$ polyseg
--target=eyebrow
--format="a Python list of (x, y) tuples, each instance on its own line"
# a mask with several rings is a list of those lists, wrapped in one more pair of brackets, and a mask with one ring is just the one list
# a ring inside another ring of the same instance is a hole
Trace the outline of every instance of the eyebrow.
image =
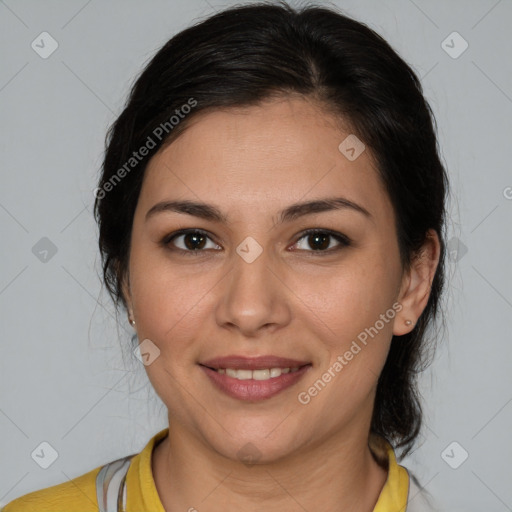
[[(339, 197), (335, 198), (327, 198), (314, 200), (307, 202), (292, 204), (279, 213), (277, 224), (289, 222), (306, 215), (323, 212), (337, 210), (350, 210), (358, 212), (362, 214), (367, 218), (372, 219), (371, 213), (366, 209), (360, 205), (345, 198)], [(228, 218), (215, 205), (187, 200), (175, 200), (159, 202), (149, 209), (145, 217), (146, 222), (150, 218), (159, 213), (166, 212), (174, 212), (186, 214), (204, 219), (210, 221), (221, 223), (228, 223)]]

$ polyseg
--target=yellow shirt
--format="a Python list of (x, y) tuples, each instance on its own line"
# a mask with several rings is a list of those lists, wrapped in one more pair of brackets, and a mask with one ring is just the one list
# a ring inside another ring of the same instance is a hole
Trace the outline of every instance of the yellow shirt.
[[(29, 493), (14, 500), (7, 504), (0, 512), (98, 512), (96, 493), (96, 477), (102, 465), (93, 470), (70, 481)], [(127, 487), (127, 512), (166, 512), (159, 497), (153, 477), (151, 466), (151, 458), (154, 446), (160, 440), (167, 436), (169, 428), (165, 428), (151, 438), (142, 451), (133, 457), (126, 477)], [(407, 500), (409, 489), (409, 476), (407, 470), (397, 463), (393, 449), (388, 442), (381, 438), (381, 442), (371, 446), (373, 451), (388, 459), (388, 476), (373, 512), (405, 512), (407, 505)]]

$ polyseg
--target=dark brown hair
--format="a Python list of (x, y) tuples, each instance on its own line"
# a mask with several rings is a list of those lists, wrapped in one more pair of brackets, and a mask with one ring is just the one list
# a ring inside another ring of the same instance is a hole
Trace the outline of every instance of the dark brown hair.
[[(151, 59), (133, 85), (126, 106), (107, 134), (105, 156), (95, 200), (95, 216), (99, 226), (99, 245), (103, 266), (103, 279), (116, 305), (126, 306), (121, 287), (128, 268), (132, 223), (146, 166), (151, 157), (165, 144), (169, 144), (199, 112), (213, 109), (255, 105), (274, 96), (297, 94), (320, 101), (328, 110), (349, 123), (353, 131), (369, 149), (394, 208), (397, 234), (403, 268), (408, 269), (415, 254), (424, 242), (428, 229), (435, 229), (441, 242), (441, 254), (427, 305), (411, 333), (393, 338), (388, 358), (378, 381), (371, 431), (386, 438), (406, 454), (412, 447), (421, 427), (422, 413), (417, 386), (417, 374), (423, 367), (428, 346), (427, 329), (441, 313), (440, 302), (444, 281), (445, 239), (445, 198), (448, 191), (447, 175), (438, 154), (434, 115), (424, 97), (418, 77), (385, 40), (367, 26), (329, 8), (313, 5), (294, 9), (283, 1), (236, 6), (218, 13), (175, 35)], [(144, 146), (147, 150), (142, 158), (138, 151)]]

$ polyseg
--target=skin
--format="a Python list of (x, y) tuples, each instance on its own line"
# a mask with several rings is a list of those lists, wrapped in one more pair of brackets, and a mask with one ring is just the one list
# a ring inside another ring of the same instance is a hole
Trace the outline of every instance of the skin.
[[(149, 339), (161, 352), (145, 369), (152, 385), (168, 409), (170, 433), (153, 451), (152, 468), (159, 496), (167, 512), (191, 509), (212, 512), (224, 510), (227, 502), (232, 510), (302, 511), (372, 511), (388, 475), (376, 462), (367, 444), (377, 380), (386, 359), (392, 336), (410, 332), (425, 307), (439, 258), (439, 239), (433, 230), (409, 272), (402, 272), (392, 205), (379, 180), (368, 149), (351, 162), (337, 148), (351, 131), (344, 130), (316, 104), (303, 98), (289, 97), (269, 100), (257, 106), (198, 114), (180, 137), (153, 157), (148, 166), (134, 217), (128, 275), (124, 283), (124, 294), (140, 340)], [(255, 402), (236, 400), (215, 389), (197, 362), (232, 354), (255, 356), (268, 354), (308, 361), (313, 364), (301, 381), (271, 399)], [(376, 322), (396, 302), (403, 307), (306, 406), (298, 402), (297, 394), (308, 389), (350, 346), (357, 335)], [(290, 204), (328, 197), (344, 197), (368, 209), (371, 219), (349, 208), (312, 214), (278, 225), (278, 213)], [(144, 219), (148, 210), (159, 201), (185, 199), (215, 204), (228, 218), (227, 224), (169, 211)], [(199, 254), (185, 254), (187, 237), (180, 236), (165, 247), (161, 240), (184, 227), (208, 231)], [(329, 229), (348, 236), (353, 244), (346, 247), (328, 237), (323, 254), (303, 231), (309, 228)], [(249, 264), (235, 250), (247, 236), (254, 238), (264, 251)], [(250, 467), (242, 463), (237, 452), (250, 442), (258, 449), (258, 463)]]

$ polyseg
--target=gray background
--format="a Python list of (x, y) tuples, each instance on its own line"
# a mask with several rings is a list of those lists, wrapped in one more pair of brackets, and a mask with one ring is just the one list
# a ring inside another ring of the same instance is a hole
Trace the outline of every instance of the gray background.
[[(145, 63), (164, 42), (195, 20), (234, 3), (211, 0), (146, 1), (8, 1), (0, 1), (0, 125), (1, 163), (0, 212), (2, 259), (0, 274), (0, 330), (2, 353), (0, 360), (0, 506), (28, 492), (74, 478), (112, 459), (140, 451), (152, 435), (166, 426), (166, 411), (150, 387), (142, 365), (130, 353), (132, 331), (123, 315), (118, 319), (100, 280), (96, 228), (92, 214), (93, 191), (101, 162), (105, 130), (122, 108), (129, 85)], [(451, 252), (448, 268), (447, 324), (434, 363), (421, 380), (426, 406), (426, 424), (416, 452), (402, 463), (413, 470), (445, 511), (512, 511), (511, 431), (512, 419), (511, 341), (512, 285), (511, 263), (512, 177), (510, 166), (512, 98), (512, 1), (340, 0), (334, 3), (384, 36), (419, 74), (439, 124), (439, 141), (453, 187), (448, 230)], [(58, 452), (58, 459), (47, 469), (42, 469), (30, 455), (45, 440)], [(59, 43), (56, 51), (44, 60), (30, 45), (45, 30)], [(470, 44), (459, 57), (462, 41), (448, 37), (455, 30)], [(58, 252), (45, 254), (43, 236), (51, 240)], [(464, 449), (470, 455), (462, 464)]]

